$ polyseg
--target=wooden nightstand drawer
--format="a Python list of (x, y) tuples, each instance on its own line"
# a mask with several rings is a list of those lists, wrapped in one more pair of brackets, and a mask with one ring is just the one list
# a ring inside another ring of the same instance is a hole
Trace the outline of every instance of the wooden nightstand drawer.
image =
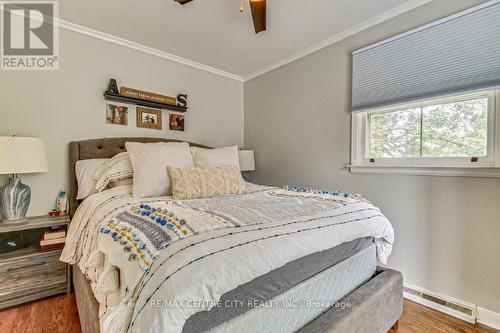
[(34, 299), (66, 291), (68, 282), (67, 265), (59, 260), (61, 250), (44, 253), (35, 253), (24, 256), (0, 261), (0, 308), (22, 303)]

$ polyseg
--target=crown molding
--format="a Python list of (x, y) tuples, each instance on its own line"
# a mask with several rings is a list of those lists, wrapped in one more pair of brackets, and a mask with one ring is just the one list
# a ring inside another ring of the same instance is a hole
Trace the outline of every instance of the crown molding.
[(304, 49), (292, 55), (263, 68), (247, 76), (243, 76), (232, 73), (179, 56), (163, 51), (120, 37), (57, 18), (53, 18), (54, 25), (67, 30), (112, 43), (158, 57), (211, 73), (242, 82), (246, 82), (306, 56), (340, 41), (383, 22), (428, 3), (434, 0), (409, 0), (401, 5), (369, 19), (338, 34), (332, 36), (325, 40)]
[(395, 17), (433, 1), (434, 0), (410, 0), (392, 9), (373, 17), (338, 34), (332, 36), (316, 44), (302, 50), (292, 55), (263, 68), (243, 78), (245, 82), (253, 79), (306, 56), (340, 41), (341, 41), (356, 34)]
[[(93, 29), (58, 18), (52, 17), (54, 26), (81, 34), (87, 36), (109, 42), (145, 53), (201, 70), (232, 79), (243, 82), (243, 77), (239, 75), (222, 70), (185, 58), (166, 52), (138, 43), (110, 34)], [(3, 11), (3, 6), (0, 6), (0, 12)]]
[(112, 43), (148, 54), (185, 65), (191, 67), (218, 75), (242, 82), (244, 77), (222, 70), (182, 57), (166, 52), (138, 43), (113, 35), (89, 28), (67, 21), (60, 19), (54, 19), (54, 24), (60, 28), (68, 30), (84, 35)]

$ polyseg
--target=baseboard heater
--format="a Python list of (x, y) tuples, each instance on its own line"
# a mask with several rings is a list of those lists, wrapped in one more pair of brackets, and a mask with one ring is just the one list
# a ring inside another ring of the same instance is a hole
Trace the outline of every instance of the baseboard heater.
[(403, 288), (404, 297), (411, 300), (445, 313), (472, 323), (476, 323), (477, 313), (477, 306), (473, 304), (469, 304), (455, 299), (437, 294), (416, 286), (405, 284)]

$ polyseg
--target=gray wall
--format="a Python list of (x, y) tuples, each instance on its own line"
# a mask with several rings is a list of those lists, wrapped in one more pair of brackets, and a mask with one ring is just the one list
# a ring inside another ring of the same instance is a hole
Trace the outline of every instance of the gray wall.
[(343, 189), (360, 193), (382, 209), (395, 228), (396, 243), (388, 265), (402, 271), (407, 282), (473, 303), (490, 310), (500, 312), (500, 179), (351, 174), (343, 166), (350, 161), (351, 51), (482, 2), (466, 0), (437, 0), (429, 4), (405, 14), (245, 83), (245, 147), (256, 151), (257, 170), (252, 177), (256, 182), (281, 186), (285, 184), (304, 185), (316, 188)]
[[(50, 173), (22, 176), (23, 181), (32, 187), (32, 202), (28, 215), (44, 215), (53, 208), (57, 192), (68, 186), (68, 143), (73, 140), (103, 137), (136, 136), (163, 137), (187, 140), (213, 146), (243, 144), (243, 83), (235, 80), (216, 75), (110, 43), (60, 29), (60, 70), (51, 72), (33, 71), (0, 71), (0, 135), (36, 136), (45, 139), (48, 151), (50, 167)], [(172, 95), (183, 92), (188, 93), (190, 110), (186, 113), (186, 132), (168, 131), (168, 111), (163, 111), (163, 127), (162, 131), (135, 128), (135, 107), (129, 107), (129, 126), (110, 125), (105, 123), (105, 102), (102, 94), (110, 78), (116, 78), (119, 85)], [(5, 183), (6, 177), (0, 177), (0, 185)]]

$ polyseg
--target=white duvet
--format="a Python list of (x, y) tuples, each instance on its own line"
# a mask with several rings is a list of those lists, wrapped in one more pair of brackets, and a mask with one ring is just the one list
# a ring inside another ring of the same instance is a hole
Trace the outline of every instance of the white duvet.
[(91, 281), (94, 288), (102, 270), (90, 270), (84, 267), (89, 254), (98, 249), (105, 254), (106, 262), (120, 268), (120, 289), (112, 295), (96, 295), (101, 307), (103, 331), (156, 332), (180, 332), (186, 320), (196, 312), (209, 309), (217, 303), (221, 295), (253, 279), (294, 260), (312, 253), (329, 249), (345, 242), (364, 237), (375, 237), (378, 259), (385, 264), (392, 249), (394, 235), (392, 226), (376, 207), (363, 200), (336, 196), (289, 192), (275, 188), (250, 186), (249, 194), (225, 198), (175, 201), (168, 197), (146, 199), (154, 206), (175, 205), (186, 216), (187, 225), (200, 214), (229, 221), (232, 227), (210, 230), (176, 240), (160, 251), (146, 272), (135, 263), (127, 260), (127, 255), (117, 243), (99, 231), (109, 220), (143, 201), (131, 198), (131, 185), (108, 190), (90, 197), (82, 203), (72, 221), (61, 260), (78, 265)]

